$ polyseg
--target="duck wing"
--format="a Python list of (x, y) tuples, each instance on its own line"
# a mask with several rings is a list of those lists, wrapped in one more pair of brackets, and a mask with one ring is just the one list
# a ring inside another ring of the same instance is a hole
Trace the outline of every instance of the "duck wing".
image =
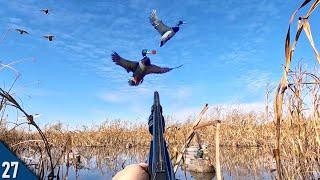
[(156, 14), (156, 10), (153, 10), (150, 16), (150, 22), (155, 29), (162, 35), (168, 31), (172, 29), (166, 25), (158, 18)]
[(146, 74), (150, 74), (152, 73), (157, 74), (161, 74), (166, 73), (174, 69), (176, 69), (181, 67), (184, 65), (182, 65), (175, 67), (172, 68), (168, 67), (160, 67), (156, 65), (152, 64), (149, 66), (147, 66)]
[(130, 72), (134, 72), (139, 64), (138, 62), (134, 61), (127, 60), (123, 58), (115, 52), (113, 52), (111, 56), (113, 61), (114, 62), (118, 65), (124, 68), (125, 68), (128, 73)]

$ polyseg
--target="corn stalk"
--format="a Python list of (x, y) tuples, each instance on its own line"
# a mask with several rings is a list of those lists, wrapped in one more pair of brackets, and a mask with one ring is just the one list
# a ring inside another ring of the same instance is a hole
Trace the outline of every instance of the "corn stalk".
[(290, 37), (291, 26), (294, 20), (296, 15), (299, 11), (302, 8), (312, 1), (310, 0), (305, 0), (300, 6), (299, 8), (295, 10), (291, 16), (285, 42), (285, 65), (282, 76), (276, 91), (274, 102), (274, 107), (276, 131), (275, 148), (273, 151), (276, 162), (277, 168), (277, 173), (278, 179), (282, 179), (282, 174), (280, 150), (281, 123), (282, 117), (282, 110), (283, 100), (284, 94), (288, 87), (288, 75), (292, 58), (296, 45), (303, 29), (305, 33), (315, 54), (317, 60), (320, 64), (320, 57), (314, 43), (311, 31), (310, 24), (308, 19), (313, 12), (319, 4), (320, 0), (316, 0), (313, 2), (306, 15), (298, 18), (298, 27), (296, 32), (294, 41), (291, 44)]

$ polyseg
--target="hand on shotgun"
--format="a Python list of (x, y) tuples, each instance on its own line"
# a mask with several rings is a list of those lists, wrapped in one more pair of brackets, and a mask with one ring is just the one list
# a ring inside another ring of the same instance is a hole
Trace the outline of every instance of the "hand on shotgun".
[(148, 164), (144, 163), (140, 163), (138, 164), (132, 164), (127, 166), (122, 170), (117, 173), (113, 178), (113, 180), (149, 180), (148, 168)]

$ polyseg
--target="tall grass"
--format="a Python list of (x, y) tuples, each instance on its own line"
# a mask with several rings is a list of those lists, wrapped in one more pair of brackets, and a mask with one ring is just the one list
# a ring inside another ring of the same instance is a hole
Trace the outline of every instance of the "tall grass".
[[(220, 145), (222, 148), (222, 155), (221, 157), (222, 167), (227, 167), (231, 171), (239, 164), (244, 165), (251, 153), (256, 153), (250, 163), (256, 164), (258, 172), (260, 161), (265, 161), (266, 165), (266, 171), (271, 172), (275, 172), (276, 167), (272, 160), (273, 150), (273, 141), (275, 138), (274, 132), (276, 127), (272, 121), (261, 121), (264, 117), (264, 113), (250, 112), (242, 112), (238, 109), (226, 109), (227, 113), (220, 117), (222, 122), (220, 129)], [(72, 149), (77, 148), (81, 154), (82, 148), (93, 148), (102, 147), (114, 149), (125, 149), (129, 142), (135, 148), (148, 150), (150, 143), (151, 137), (147, 129), (147, 121), (145, 125), (139, 125), (127, 128), (127, 122), (120, 120), (108, 121), (98, 126), (84, 128), (83, 130), (69, 131), (60, 124), (47, 125), (43, 132), (52, 148), (54, 157), (60, 157), (52, 162), (59, 164), (63, 161), (63, 156)], [(320, 168), (320, 147), (318, 143), (319, 133), (319, 120), (312, 119), (314, 113), (309, 113), (299, 120), (296, 118), (297, 110), (293, 114), (285, 113), (281, 128), (282, 132), (281, 140), (282, 170), (283, 178), (305, 178), (312, 177), (310, 173)], [(191, 120), (181, 124), (173, 123), (168, 120), (167, 125), (166, 135), (172, 159), (176, 154), (177, 150), (180, 149), (186, 140), (188, 132), (192, 129), (193, 121)], [(0, 138), (10, 144), (17, 144), (17, 142), (26, 141), (28, 146), (36, 149), (40, 144), (36, 141), (27, 141), (40, 139), (39, 134), (34, 132), (27, 132), (19, 129), (16, 129), (6, 133)], [(209, 144), (209, 151), (212, 152), (210, 159), (214, 162), (215, 143), (214, 142), (214, 128), (208, 127), (198, 132), (203, 142)], [(10, 147), (17, 152), (27, 144), (20, 144)], [(296, 106), (288, 101), (283, 107)], [(214, 116), (207, 116), (205, 120), (216, 119)], [(241, 151), (246, 151), (246, 156), (238, 155)], [(253, 147), (261, 150), (251, 152)], [(287, 94), (286, 98), (291, 96), (293, 94)], [(212, 112), (208, 112), (208, 114), (217, 114)], [(210, 110), (215, 111), (215, 107)], [(196, 142), (191, 142), (191, 144), (196, 144)]]
[[(300, 6), (299, 8), (294, 11), (290, 18), (289, 23), (288, 29), (285, 42), (285, 65), (282, 76), (277, 89), (274, 102), (274, 112), (275, 116), (274, 120), (276, 124), (276, 134), (275, 143), (274, 154), (277, 164), (277, 174), (278, 179), (282, 179), (284, 174), (283, 175), (284, 169), (282, 169), (281, 156), (281, 142), (281, 123), (283, 120), (283, 103), (285, 94), (289, 87), (295, 94), (295, 100), (298, 99), (298, 103), (296, 103), (295, 110), (296, 114), (297, 114), (296, 118), (301, 122), (303, 117), (301, 115), (302, 106), (301, 89), (301, 84), (305, 82), (299, 81), (292, 82), (296, 89), (291, 89), (288, 79), (290, 67), (297, 43), (303, 29), (309, 41), (315, 55), (316, 60), (320, 63), (320, 56), (315, 46), (310, 27), (309, 18), (317, 7), (319, 5), (320, 1), (318, 0), (313, 1), (309, 9), (305, 15), (299, 17), (297, 22), (298, 26), (295, 36), (294, 40), (295, 41), (291, 42), (291, 27), (292, 23), (296, 20), (296, 16), (299, 11), (311, 2), (311, 0), (305, 0)], [(317, 82), (314, 86), (319, 86), (319, 82)], [(299, 129), (300, 125), (299, 123)], [(300, 129), (299, 130), (300, 135)]]

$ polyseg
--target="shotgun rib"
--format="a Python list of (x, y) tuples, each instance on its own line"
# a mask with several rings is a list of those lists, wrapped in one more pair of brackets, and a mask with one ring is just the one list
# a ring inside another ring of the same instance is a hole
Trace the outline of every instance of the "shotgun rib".
[(154, 102), (152, 106), (151, 113), (148, 124), (149, 124), (149, 131), (152, 136), (152, 140), (150, 146), (149, 156), (148, 160), (149, 168), (149, 172), (151, 180), (175, 180), (172, 163), (171, 162), (164, 137), (165, 125), (164, 118), (162, 114), (162, 108), (160, 102), (159, 94), (156, 90), (154, 93)]

